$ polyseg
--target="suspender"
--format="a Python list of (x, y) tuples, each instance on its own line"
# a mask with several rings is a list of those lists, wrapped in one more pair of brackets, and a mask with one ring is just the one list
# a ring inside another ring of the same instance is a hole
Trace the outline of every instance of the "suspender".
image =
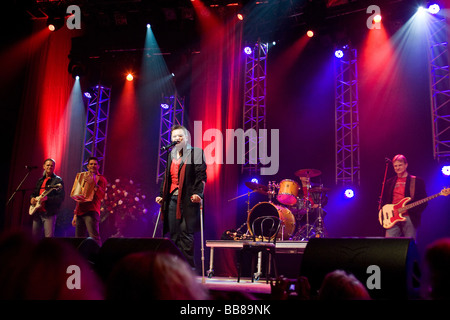
[(411, 174), (410, 190), (410, 196), (413, 200), (414, 199), (415, 189), (416, 176), (412, 176)]

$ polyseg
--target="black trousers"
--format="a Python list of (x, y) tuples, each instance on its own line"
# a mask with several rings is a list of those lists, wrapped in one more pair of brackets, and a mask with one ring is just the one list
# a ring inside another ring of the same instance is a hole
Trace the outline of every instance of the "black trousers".
[(169, 228), (170, 238), (175, 244), (184, 256), (193, 269), (195, 268), (194, 253), (194, 233), (188, 233), (186, 229), (186, 222), (184, 216), (180, 219), (176, 219), (177, 200), (178, 196), (173, 194), (172, 194), (168, 210), (168, 224)]

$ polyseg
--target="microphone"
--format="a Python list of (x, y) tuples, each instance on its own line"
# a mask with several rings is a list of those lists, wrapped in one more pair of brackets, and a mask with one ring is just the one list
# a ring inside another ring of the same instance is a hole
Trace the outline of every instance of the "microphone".
[(29, 170), (37, 169), (39, 167), (37, 166), (33, 166), (25, 165), (24, 167)]
[(162, 147), (162, 148), (159, 150), (164, 151), (172, 147), (181, 142), (182, 141), (173, 141), (173, 142), (167, 145)]
[(391, 162), (392, 164), (392, 160), (390, 160), (390, 159), (386, 157), (385, 160), (386, 163)]

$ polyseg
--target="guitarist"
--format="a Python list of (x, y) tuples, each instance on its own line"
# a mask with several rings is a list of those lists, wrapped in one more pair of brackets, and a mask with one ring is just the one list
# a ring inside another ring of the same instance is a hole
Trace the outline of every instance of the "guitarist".
[[(387, 180), (385, 186), (382, 198), (382, 205), (389, 204), (395, 204), (406, 197), (411, 197), (410, 203), (420, 200), (427, 197), (426, 188), (424, 181), (418, 177), (410, 175), (407, 171), (408, 165), (407, 159), (404, 155), (398, 154), (392, 160), (393, 167), (396, 174), (397, 175)], [(406, 221), (400, 221), (386, 231), (385, 237), (403, 237), (416, 239), (417, 228), (419, 227), (422, 213), (428, 204), (425, 203), (410, 209), (405, 213)]]
[(58, 212), (65, 196), (63, 179), (54, 173), (55, 167), (55, 160), (49, 158), (44, 161), (43, 166), (44, 172), (41, 178), (37, 182), (34, 190), (31, 195), (30, 204), (34, 206), (37, 204), (37, 197), (45, 191), (47, 187), (61, 184), (62, 188), (53, 190), (45, 197), (41, 199), (41, 205), (33, 215), (32, 232), (33, 236), (40, 237), (43, 229), (45, 237), (53, 237), (54, 235), (55, 226)]

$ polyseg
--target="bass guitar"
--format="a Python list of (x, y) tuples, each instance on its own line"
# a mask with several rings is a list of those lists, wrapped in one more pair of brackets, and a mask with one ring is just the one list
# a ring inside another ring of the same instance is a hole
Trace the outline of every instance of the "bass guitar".
[(450, 194), (450, 188), (444, 188), (438, 193), (433, 195), (417, 201), (410, 204), (406, 204), (412, 199), (409, 197), (404, 198), (396, 204), (387, 204), (383, 206), (379, 212), (379, 221), (382, 226), (386, 229), (390, 229), (398, 222), (406, 220), (405, 216), (407, 215), (406, 211), (412, 208), (422, 204), (440, 196), (446, 196)]
[(37, 201), (35, 205), (30, 205), (29, 211), (29, 215), (33, 215), (38, 209), (42, 207), (44, 201), (41, 200), (46, 197), (49, 193), (53, 191), (54, 190), (59, 189), (63, 186), (61, 184), (57, 184), (53, 186), (49, 186), (42, 194), (37, 197), (36, 198)]

